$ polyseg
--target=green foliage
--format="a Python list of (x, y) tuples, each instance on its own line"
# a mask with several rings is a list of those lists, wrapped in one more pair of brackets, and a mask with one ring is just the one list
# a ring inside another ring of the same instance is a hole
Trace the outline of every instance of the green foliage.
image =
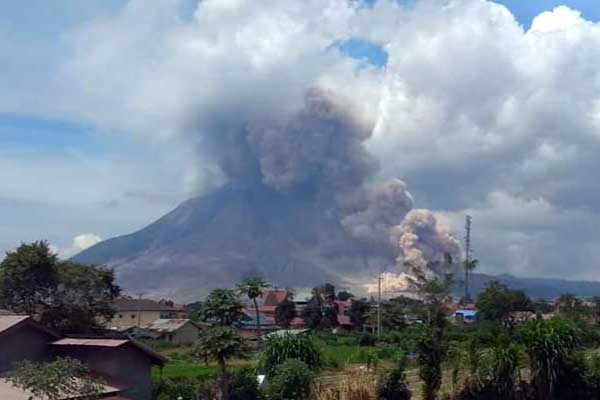
[(260, 400), (261, 394), (258, 385), (257, 376), (253, 368), (244, 368), (234, 372), (231, 379), (231, 387), (229, 400)]
[(245, 295), (253, 302), (256, 315), (256, 326), (259, 331), (260, 329), (260, 315), (256, 299), (261, 296), (262, 296), (264, 289), (268, 287), (269, 285), (265, 280), (259, 277), (244, 278), (237, 286), (237, 290), (241, 295)]
[(354, 298), (354, 295), (350, 292), (343, 290), (341, 291), (339, 291), (337, 295), (337, 300), (344, 301)]
[(275, 321), (277, 325), (285, 329), (289, 328), (292, 321), (296, 316), (295, 302), (290, 301), (287, 297), (275, 308)]
[(220, 385), (222, 398), (228, 399), (230, 391), (230, 382), (226, 367), (226, 361), (232, 357), (244, 355), (245, 348), (243, 340), (235, 329), (229, 327), (216, 325), (202, 331), (195, 347), (194, 352), (197, 357), (208, 363), (211, 360), (216, 360), (218, 365), (218, 378)]
[[(422, 335), (417, 344), (417, 358), (419, 369), (419, 376), (423, 383), (423, 400), (435, 400), (442, 381), (442, 363), (447, 355), (448, 347), (446, 333), (448, 325), (445, 306), (451, 299), (450, 292), (453, 285), (453, 275), (447, 272), (442, 279), (437, 277), (429, 278), (424, 276), (421, 269), (412, 267), (414, 277), (414, 283), (417, 287), (420, 295), (423, 299), (427, 311), (425, 328)], [(445, 267), (449, 269), (452, 259), (447, 255), (445, 259)]]
[(43, 324), (61, 332), (85, 332), (93, 328), (98, 327), (111, 320), (115, 312), (112, 306), (112, 302), (120, 293), (120, 288), (114, 284), (115, 278), (113, 270), (100, 267), (88, 266), (71, 262), (61, 262), (57, 269), (59, 283), (52, 293), (49, 308), (41, 315), (40, 319)]
[(276, 368), (268, 386), (266, 392), (268, 400), (302, 400), (307, 398), (310, 393), (311, 384), (314, 376), (308, 365), (301, 361), (296, 359), (288, 359)]
[(572, 323), (562, 320), (555, 319), (548, 321), (538, 320), (529, 322), (523, 325), (520, 334), (528, 355), (532, 380), (536, 388), (539, 399), (548, 399), (552, 398), (555, 383), (561, 367), (565, 363), (570, 352), (577, 345), (577, 338), (576, 331)]
[(217, 398), (218, 390), (213, 381), (199, 380), (196, 378), (182, 377), (184, 378), (173, 378), (162, 380), (159, 385), (155, 386), (154, 391), (153, 399), (160, 400), (172, 400), (180, 398), (187, 400), (201, 400)]
[(310, 335), (301, 335), (284, 334), (282, 335), (272, 336), (268, 338), (264, 349), (259, 358), (259, 368), (269, 376), (274, 375), (276, 367), (289, 359), (297, 359), (303, 362), (312, 369), (318, 369), (321, 365), (321, 355)]
[(382, 379), (378, 387), (377, 392), (378, 400), (410, 400), (412, 395), (406, 383), (406, 375), (405, 377), (406, 364), (405, 357), (402, 355), (397, 361), (396, 365), (393, 370)]
[(242, 356), (245, 350), (244, 343), (242, 338), (235, 329), (229, 327), (219, 326), (213, 326), (201, 331), (199, 338), (194, 349), (194, 353), (197, 357), (206, 362), (213, 360), (219, 361), (228, 359), (237, 356)]
[(198, 311), (198, 315), (200, 320), (208, 322), (213, 322), (223, 326), (230, 326), (239, 322), (243, 315), (243, 306), (236, 292), (230, 289), (214, 289), (200, 305)]
[(494, 321), (503, 321), (504, 323), (511, 324), (509, 317), (511, 312), (516, 311), (535, 311), (534, 305), (524, 292), (511, 289), (498, 281), (494, 281), (489, 283), (485, 290), (480, 293), (476, 306), (478, 310), (478, 318), (483, 320)]
[(17, 364), (14, 370), (7, 374), (6, 379), (16, 387), (26, 390), (32, 393), (35, 397), (50, 400), (58, 400), (66, 398), (76, 397), (83, 400), (97, 399), (101, 393), (103, 386), (99, 383), (90, 378), (90, 372), (87, 367), (78, 360), (67, 358), (58, 358), (57, 360), (47, 363), (35, 363), (27, 361)]
[(62, 332), (81, 333), (100, 326), (114, 315), (111, 302), (120, 294), (120, 288), (114, 283), (115, 279), (113, 271), (102, 267), (84, 265), (67, 261), (61, 262), (51, 251), (47, 243), (42, 241), (22, 245), (14, 252), (9, 252), (0, 265), (0, 306), (16, 312), (31, 315), (47, 326)]
[(500, 344), (494, 347), (484, 350), (481, 358), (480, 379), (489, 387), (501, 398), (511, 398), (518, 380), (520, 353), (520, 349), (515, 343), (509, 344)]
[(363, 299), (353, 300), (349, 311), (349, 315), (350, 319), (354, 326), (357, 330), (362, 330), (365, 323), (367, 322), (368, 314), (371, 308), (369, 303)]
[(363, 333), (360, 337), (359, 342), (359, 346), (374, 346), (377, 342), (377, 338), (375, 335), (368, 333)]
[(40, 241), (29, 244), (21, 244), (16, 251), (7, 253), (5, 258), (0, 264), (0, 307), (7, 308), (15, 312), (30, 315), (35, 315), (39, 307), (45, 305), (49, 302), (51, 294), (56, 287), (58, 282), (57, 269), (58, 257), (50, 249), (49, 244), (45, 241)]
[(586, 312), (586, 308), (581, 300), (573, 294), (569, 293), (564, 294), (560, 295), (556, 302), (557, 310), (559, 314), (562, 318), (576, 320), (582, 318)]

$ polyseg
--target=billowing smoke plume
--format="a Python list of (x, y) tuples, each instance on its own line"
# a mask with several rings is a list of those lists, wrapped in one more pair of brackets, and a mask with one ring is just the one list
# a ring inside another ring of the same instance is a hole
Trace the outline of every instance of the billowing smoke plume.
[(448, 255), (454, 260), (457, 261), (460, 254), (460, 245), (458, 241), (452, 234), (449, 227), (439, 222), (430, 210), (416, 209), (408, 213), (401, 225), (397, 226), (392, 229), (392, 234), (400, 249), (398, 261), (423, 269), (427, 272), (439, 273), (435, 266)]
[(247, 187), (262, 187), (278, 192), (297, 209), (312, 207), (325, 210), (362, 249), (365, 265), (369, 266), (369, 259), (376, 258), (390, 271), (389, 279), (404, 282), (403, 274), (395, 278), (395, 273), (401, 273), (406, 262), (429, 273), (433, 272), (429, 268), (447, 254), (458, 257), (460, 247), (448, 228), (439, 223), (431, 212), (424, 210), (413, 210), (414, 201), (404, 182), (398, 179), (382, 182), (372, 182), (378, 170), (377, 160), (367, 152), (364, 143), (371, 135), (374, 123), (362, 120), (350, 102), (335, 93), (318, 88), (311, 88), (306, 93), (303, 104), (299, 110), (281, 115), (252, 115), (242, 124), (237, 118), (232, 128), (217, 131), (221, 136), (208, 138), (212, 145), (210, 149), (230, 183)]

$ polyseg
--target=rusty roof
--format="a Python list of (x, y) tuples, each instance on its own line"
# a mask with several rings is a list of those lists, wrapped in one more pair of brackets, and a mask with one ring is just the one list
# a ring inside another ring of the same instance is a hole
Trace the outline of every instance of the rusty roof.
[(29, 319), (29, 317), (27, 316), (4, 315), (3, 315), (1, 316), (0, 317), (0, 333), (1, 333), (7, 330), (20, 324)]

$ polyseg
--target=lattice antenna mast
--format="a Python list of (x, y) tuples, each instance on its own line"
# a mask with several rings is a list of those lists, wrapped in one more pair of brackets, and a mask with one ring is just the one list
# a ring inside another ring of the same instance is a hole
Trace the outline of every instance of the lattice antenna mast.
[(471, 231), (472, 217), (467, 214), (465, 222), (465, 259), (464, 263), (465, 275), (465, 301), (470, 301), (471, 299), (469, 290), (471, 263)]

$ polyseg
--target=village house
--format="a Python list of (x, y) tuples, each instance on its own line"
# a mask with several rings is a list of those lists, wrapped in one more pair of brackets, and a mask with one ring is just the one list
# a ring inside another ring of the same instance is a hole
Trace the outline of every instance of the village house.
[[(0, 374), (13, 370), (15, 362), (29, 361), (36, 362), (48, 362), (58, 357), (68, 357), (77, 359), (86, 364), (95, 378), (105, 386), (101, 399), (122, 400), (152, 400), (151, 370), (153, 366), (163, 367), (166, 359), (134, 341), (125, 338), (119, 339), (93, 338), (63, 338), (34, 322), (29, 316), (0, 316)], [(30, 398), (30, 394), (14, 387), (4, 380), (0, 380), (0, 400), (25, 400)]]
[(25, 316), (5, 315), (0, 317), (0, 374), (12, 369), (15, 362), (26, 360), (38, 362), (51, 360), (51, 356), (48, 350), (48, 343), (58, 339), (58, 335), (42, 327), (33, 321), (30, 317)]
[(144, 338), (156, 340), (160, 340), (175, 344), (193, 344), (198, 338), (202, 330), (209, 325), (186, 319), (159, 319), (144, 327), (140, 328), (134, 327), (129, 332), (130, 336), (137, 338)]
[(159, 319), (168, 319), (179, 318), (181, 315), (181, 310), (172, 303), (167, 301), (158, 301), (147, 299), (135, 299), (127, 297), (122, 297), (117, 299), (112, 303), (115, 310), (115, 314), (111, 320), (105, 325), (109, 328), (119, 330), (124, 330), (133, 327), (144, 327), (149, 325)]

